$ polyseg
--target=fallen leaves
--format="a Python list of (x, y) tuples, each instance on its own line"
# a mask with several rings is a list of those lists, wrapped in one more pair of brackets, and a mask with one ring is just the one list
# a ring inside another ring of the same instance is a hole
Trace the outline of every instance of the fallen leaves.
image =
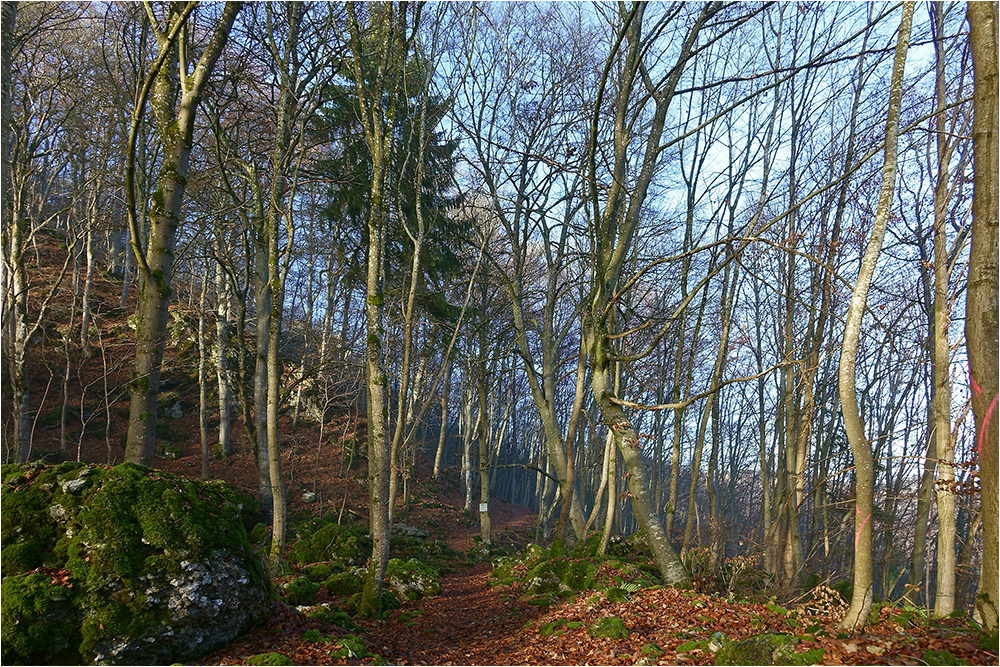
[[(489, 564), (481, 564), (456, 571), (442, 580), (442, 596), (405, 604), (385, 621), (362, 623), (366, 631), (360, 635), (369, 650), (392, 664), (557, 665), (585, 665), (665, 664), (710, 665), (714, 655), (707, 645), (717, 631), (732, 641), (767, 632), (800, 635), (796, 653), (819, 647), (826, 651), (821, 664), (921, 664), (924, 650), (946, 650), (972, 664), (996, 664), (997, 656), (982, 650), (961, 619), (948, 619), (910, 628), (900, 635), (898, 620), (890, 610), (879, 623), (852, 637), (838, 633), (835, 622), (815, 619), (794, 619), (778, 607), (725, 600), (709, 595), (670, 589), (648, 589), (634, 593), (631, 600), (612, 603), (603, 598), (595, 604), (593, 591), (585, 592), (547, 609), (530, 605), (517, 597), (517, 587), (488, 586)], [(325, 635), (343, 635), (343, 630), (303, 616), (287, 605), (274, 603), (270, 622), (223, 649), (205, 657), (201, 664), (240, 664), (251, 654), (273, 651), (286, 654), (298, 664), (369, 664), (373, 660), (341, 659), (331, 657), (331, 645), (302, 641), (302, 634), (313, 628)], [(619, 616), (631, 633), (627, 639), (601, 639), (588, 636), (587, 628), (603, 616)], [(651, 655), (649, 646), (654, 644), (662, 654)], [(802, 634), (805, 627), (815, 632)]]

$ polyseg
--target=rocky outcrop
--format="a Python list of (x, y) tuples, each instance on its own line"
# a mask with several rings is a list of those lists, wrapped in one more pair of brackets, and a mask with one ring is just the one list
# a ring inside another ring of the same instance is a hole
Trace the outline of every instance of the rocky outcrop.
[(200, 482), (129, 464), (112, 468), (66, 463), (51, 467), (35, 464), (3, 467), (2, 581), (3, 660), (5, 664), (85, 663), (104, 664), (166, 664), (193, 659), (228, 642), (268, 617), (269, 583), (263, 564), (249, 545), (242, 515), (252, 501), (219, 481)]

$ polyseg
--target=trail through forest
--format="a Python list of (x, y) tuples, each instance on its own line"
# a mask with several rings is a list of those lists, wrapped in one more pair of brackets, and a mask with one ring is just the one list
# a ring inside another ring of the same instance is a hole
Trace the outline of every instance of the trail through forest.
[[(995, 645), (985, 650), (967, 620), (956, 617), (933, 622), (924, 615), (889, 606), (881, 608), (877, 621), (859, 635), (840, 634), (836, 626), (846, 605), (821, 609), (796, 599), (762, 598), (753, 602), (727, 591), (654, 589), (634, 591), (625, 600), (611, 601), (604, 592), (587, 590), (545, 606), (531, 605), (519, 585), (490, 585), (491, 562), (468, 563), (480, 529), (473, 515), (465, 514), (456, 461), (448, 462), (440, 479), (433, 482), (429, 457), (417, 456), (412, 504), (398, 507), (397, 521), (425, 529), (461, 553), (450, 571), (441, 575), (441, 595), (405, 603), (381, 621), (354, 620), (360, 626), (350, 631), (304, 615), (301, 610), (280, 601), (271, 602), (271, 620), (220, 649), (202, 657), (198, 664), (242, 665), (261, 653), (280, 653), (299, 665), (364, 664), (712, 664), (715, 656), (707, 644), (719, 632), (731, 641), (765, 633), (779, 633), (797, 637), (796, 654), (823, 649), (819, 664), (872, 664), (923, 665), (935, 660), (953, 660), (947, 664), (997, 664)], [(314, 516), (347, 523), (366, 523), (365, 468), (358, 443), (364, 443), (365, 422), (354, 407), (339, 408), (321, 440), (312, 424), (292, 425), (290, 415), (280, 417), (283, 436), (282, 460), (291, 516), (296, 525)], [(195, 477), (200, 469), (193, 384), (176, 388), (178, 415), (170, 418), (171, 432), (185, 435), (157, 454), (154, 466), (170, 472)], [(513, 554), (537, 539), (537, 517), (528, 508), (490, 499), (494, 546)], [(232, 456), (210, 459), (210, 475), (252, 493), (256, 490), (256, 471), (244, 431), (234, 430)], [(100, 463), (120, 463), (124, 419), (113, 419), (105, 430), (93, 429), (66, 452), (67, 457)], [(586, 631), (600, 618), (619, 617), (630, 634), (625, 639), (594, 638)], [(43, 420), (36, 434), (37, 455), (58, 457), (58, 430)], [(103, 340), (114, 340), (113, 327), (121, 325), (117, 318), (104, 321)], [(85, 368), (87, 382), (103, 360), (96, 355)], [(45, 395), (45, 376), (32, 377), (38, 395)], [(334, 602), (320, 593), (314, 603)], [(82, 396), (75, 392), (70, 404), (80, 404)], [(113, 296), (104, 293), (101, 303), (110, 303)], [(39, 355), (51, 354), (45, 347), (38, 347)]]

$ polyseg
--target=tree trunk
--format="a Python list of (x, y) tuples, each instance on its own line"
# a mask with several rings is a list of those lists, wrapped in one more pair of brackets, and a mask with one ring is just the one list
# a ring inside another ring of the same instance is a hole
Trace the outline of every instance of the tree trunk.
[(93, 288), (95, 264), (93, 235), (96, 222), (96, 193), (93, 193), (91, 215), (85, 237), (85, 248), (86, 266), (82, 294), (81, 319), (81, 335), (82, 355), (84, 359), (89, 358), (91, 350), (90, 329), (92, 317), (91, 297)]
[(273, 296), (270, 283), (267, 278), (267, 264), (268, 246), (262, 206), (255, 217), (258, 228), (255, 232), (255, 264), (253, 273), (256, 313), (256, 334), (253, 407), (253, 419), (256, 442), (252, 443), (256, 463), (258, 482), (258, 493), (266, 523), (272, 523), (273, 505), (273, 495), (268, 460), (267, 429), (268, 382), (268, 363), (271, 321), (273, 310)]
[(847, 317), (838, 380), (845, 427), (856, 466), (855, 539), (854, 587), (850, 608), (840, 623), (842, 629), (859, 630), (867, 624), (872, 601), (873, 575), (872, 569), (874, 466), (873, 456), (859, 412), (855, 384), (858, 341), (868, 293), (888, 222), (896, 181), (899, 120), (904, 73), (914, 2), (904, 2), (903, 13), (895, 55), (886, 129), (885, 155), (880, 193), (871, 236), (862, 261)]
[(1000, 221), (1000, 143), (997, 130), (998, 66), (998, 12), (996, 3), (970, 3), (966, 6), (970, 33), (969, 39), (974, 67), (974, 121), (973, 125), (974, 165), (973, 224), (966, 306), (966, 335), (973, 409), (980, 466), (983, 543), (982, 567), (976, 605), (984, 629), (995, 634), (998, 628), (998, 609), (1000, 602), (998, 567), (998, 548), (1000, 513), (998, 505), (998, 448), (1000, 444), (1000, 427), (998, 411), (998, 274), (1000, 267), (998, 260), (998, 225)]
[(447, 428), (448, 410), (451, 376), (451, 366), (450, 363), (444, 371), (442, 391), (440, 400), (441, 416), (441, 422), (438, 446), (435, 455), (433, 473), (433, 479), (438, 480), (440, 475), (447, 435)]
[[(387, 380), (385, 367), (383, 315), (385, 296), (383, 290), (383, 248), (387, 225), (386, 170), (390, 160), (389, 148), (394, 132), (393, 126), (399, 87), (409, 45), (406, 39), (408, 5), (386, 5), (377, 19), (373, 15), (369, 36), (363, 41), (355, 5), (347, 5), (350, 48), (353, 54), (352, 73), (357, 92), (361, 121), (372, 162), (370, 185), (370, 207), (367, 218), (366, 281), (366, 373), (368, 432), (369, 521), (373, 548), (359, 608), (359, 614), (379, 618), (382, 612), (381, 597), (384, 578), (389, 558), (390, 519), (389, 506), (389, 462)], [(366, 65), (371, 65), (374, 71), (366, 71)], [(387, 99), (390, 108), (383, 107)]]
[(210, 449), (208, 429), (208, 411), (207, 342), (205, 309), (209, 278), (209, 265), (206, 259), (206, 263), (202, 278), (202, 283), (199, 302), (198, 339), (199, 422), (199, 426), (201, 446), (201, 479), (210, 479)]
[[(241, 2), (227, 2), (212, 36), (192, 74), (178, 71), (180, 44), (163, 33), (157, 34), (162, 54), (169, 53), (156, 76), (151, 104), (156, 121), (161, 148), (162, 162), (158, 177), (158, 188), (152, 197), (153, 203), (149, 213), (150, 233), (147, 250), (143, 255), (133, 228), (132, 243), (138, 263), (143, 270), (137, 313), (135, 362), (130, 383), (131, 403), (125, 457), (127, 461), (146, 466), (153, 464), (159, 380), (164, 348), (175, 246), (190, 160), (196, 110), (203, 90), (228, 38), (229, 32), (241, 6)], [(167, 28), (172, 30), (181, 18), (172, 8)], [(183, 27), (177, 40), (184, 40)]]
[(487, 366), (485, 357), (486, 351), (486, 340), (485, 329), (481, 322), (480, 331), (480, 356), (478, 364), (479, 435), (479, 473), (480, 481), (479, 510), (480, 532), (484, 545), (489, 545), (491, 541), (491, 526), (489, 508), (490, 486), (490, 450), (488, 440), (491, 426), (487, 416)]
[(216, 263), (215, 286), (217, 303), (216, 310), (216, 337), (214, 355), (217, 376), (219, 409), (219, 424), (218, 441), (221, 455), (226, 456), (230, 455), (230, 436), (232, 395), (228, 352), (230, 331), (229, 312), (230, 299), (227, 276), (221, 265)]
[(646, 480), (645, 466), (637, 433), (619, 405), (611, 401), (614, 395), (609, 380), (609, 339), (606, 331), (596, 330), (591, 325), (588, 329), (588, 347), (590, 351), (592, 390), (604, 423), (611, 430), (613, 440), (625, 463), (633, 515), (640, 528), (666, 584), (675, 587), (690, 587), (690, 579), (681, 562), (671, 545), (653, 505)]
[(938, 531), (937, 550), (937, 581), (934, 617), (945, 618), (955, 609), (956, 559), (956, 501), (954, 485), (954, 442), (951, 432), (951, 400), (949, 330), (950, 309), (948, 301), (949, 279), (947, 236), (947, 207), (949, 199), (949, 172), (952, 143), (949, 139), (944, 108), (946, 100), (945, 65), (942, 40), (944, 24), (941, 6), (931, 2), (930, 8), (935, 50), (935, 94), (938, 113), (935, 120), (936, 130), (937, 173), (934, 194), (933, 249), (934, 283), (931, 338), (932, 344), (932, 399), (929, 408), (939, 472), (935, 488), (937, 499)]

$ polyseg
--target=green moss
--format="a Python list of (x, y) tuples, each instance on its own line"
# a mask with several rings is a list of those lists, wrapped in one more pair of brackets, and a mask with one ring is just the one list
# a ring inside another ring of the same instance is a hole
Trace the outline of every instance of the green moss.
[(502, 556), (493, 560), (491, 573), (489, 577), (489, 583), (492, 585), (511, 585), (515, 582), (514, 569), (519, 562), (516, 557), (508, 556)]
[(544, 560), (529, 571), (525, 578), (525, 593), (531, 595), (585, 590), (592, 587), (596, 576), (596, 566), (588, 560), (575, 560), (561, 558), (550, 560)]
[[(38, 464), (26, 466), (22, 469), (16, 466), (4, 466), (3, 509), (0, 534), (3, 546), (0, 556), (0, 563), (5, 575), (22, 573), (44, 566), (55, 566), (60, 564), (52, 551), (57, 541), (65, 533), (65, 529), (50, 512), (50, 506), (59, 506), (67, 518), (80, 506), (81, 498), (79, 494), (66, 492), (60, 483), (76, 479), (86, 464), (67, 462), (46, 469)], [(64, 514), (57, 509), (56, 515)]]
[(270, 653), (265, 653), (249, 656), (246, 660), (246, 665), (263, 666), (286, 666), (295, 664), (293, 660), (287, 656), (280, 653), (272, 652)]
[(539, 627), (539, 634), (546, 637), (554, 634), (560, 628), (568, 623), (568, 619), (563, 618), (544, 624)]
[(713, 665), (773, 665), (773, 648), (768, 640), (762, 637), (752, 637), (743, 640), (727, 643), (717, 652), (713, 661)]
[(54, 661), (76, 663), (81, 660), (77, 648), (80, 642), (78, 626), (78, 613), (74, 610), (70, 601), (72, 590), (53, 583), (50, 575), (36, 574), (8, 576), (3, 579), (1, 596), (2, 608), (2, 663), (7, 664), (44, 664)]
[(373, 655), (367, 649), (362, 639), (352, 634), (348, 634), (339, 639), (339, 644), (340, 648), (330, 652), (333, 657), (344, 659), (352, 659), (356, 658), (361, 659), (367, 658)]
[[(370, 614), (374, 614), (379, 611), (375, 605), (371, 605), (367, 610), (362, 606), (365, 591), (361, 590), (350, 597), (346, 605), (348, 611), (356, 615)], [(381, 614), (386, 614), (390, 611), (401, 607), (401, 602), (390, 592), (383, 589), (380, 599)]]
[(302, 634), (302, 640), (311, 643), (326, 643), (331, 641), (331, 637), (325, 637), (317, 630), (308, 630)]
[(387, 582), (395, 594), (407, 600), (415, 600), (424, 597), (432, 597), (440, 594), (441, 586), (437, 572), (429, 566), (415, 559), (404, 561), (394, 558), (389, 560), (386, 575)]
[(591, 636), (597, 638), (602, 638), (623, 639), (628, 638), (630, 633), (620, 618), (614, 617), (607, 617), (599, 620), (588, 628), (587, 632)]
[(310, 604), (320, 588), (320, 584), (311, 581), (305, 577), (298, 577), (281, 586), (281, 595), (290, 605), (306, 605)]
[(713, 665), (811, 665), (821, 661), (825, 652), (821, 649), (814, 649), (797, 654), (794, 649), (799, 640), (794, 635), (770, 634), (764, 634), (744, 639), (725, 643), (715, 656)]
[(657, 658), (661, 656), (666, 652), (660, 646), (654, 643), (647, 643), (642, 647), (641, 652), (644, 656), (645, 655)]
[(334, 574), (327, 578), (324, 585), (329, 595), (352, 595), (360, 591), (364, 585), (364, 577), (362, 573), (357, 570), (350, 570), (350, 571)]
[(676, 648), (676, 652), (681, 653), (691, 652), (695, 650), (699, 650), (705, 648), (708, 643), (704, 641), (689, 641), (683, 643)]
[(290, 564), (305, 565), (319, 562), (338, 561), (351, 565), (362, 565), (371, 553), (372, 547), (371, 540), (365, 536), (366, 528), (359, 526), (340, 526), (331, 522), (320, 520), (310, 520), (296, 530), (297, 538), (291, 543), (285, 558)]
[(359, 631), (362, 629), (355, 624), (351, 618), (346, 612), (331, 608), (325, 605), (321, 605), (307, 611), (306, 617), (317, 619), (341, 627), (346, 630), (351, 631)]
[(928, 650), (922, 654), (922, 659), (926, 665), (946, 666), (963, 665), (969, 665), (968, 661), (957, 657), (949, 651), (945, 650), (940, 651)]
[(322, 582), (324, 581), (333, 574), (332, 568), (328, 565), (324, 563), (317, 563), (317, 564), (306, 566), (301, 571), (303, 575), (307, 577), (310, 581), (317, 582)]

